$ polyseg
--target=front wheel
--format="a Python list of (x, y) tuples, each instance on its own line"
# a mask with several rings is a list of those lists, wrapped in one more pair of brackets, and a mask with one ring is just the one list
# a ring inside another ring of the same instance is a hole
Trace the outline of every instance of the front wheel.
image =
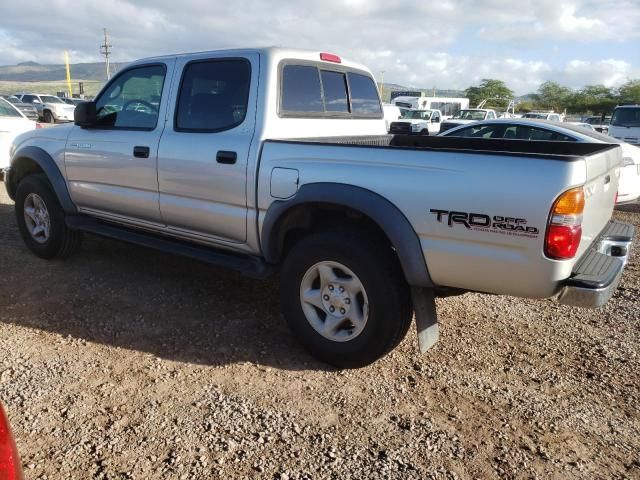
[(356, 368), (370, 364), (383, 356), (392, 349), (404, 338), (412, 318), (409, 290), (392, 248), (375, 237), (356, 230), (342, 229), (313, 233), (296, 244), (285, 260), (282, 271), (281, 291), (284, 314), (291, 329), (299, 341), (318, 359), (341, 368)]
[(65, 214), (46, 176), (42, 174), (36, 174), (28, 176), (21, 180), (16, 191), (15, 208), (16, 219), (20, 233), (26, 245), (33, 253), (42, 258), (67, 257), (73, 253), (79, 248), (82, 238), (81, 233), (67, 228), (65, 221)]
[(45, 123), (49, 123), (51, 124), (55, 123), (55, 120), (51, 112), (49, 111), (44, 111), (43, 118)]

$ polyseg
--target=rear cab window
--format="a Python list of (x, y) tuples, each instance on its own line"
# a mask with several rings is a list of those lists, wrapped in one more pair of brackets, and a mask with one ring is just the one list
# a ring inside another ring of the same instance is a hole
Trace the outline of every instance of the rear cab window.
[(284, 61), (280, 67), (279, 116), (284, 117), (313, 118), (384, 118), (376, 84), (370, 75), (342, 66), (336, 66), (313, 62), (303, 63)]

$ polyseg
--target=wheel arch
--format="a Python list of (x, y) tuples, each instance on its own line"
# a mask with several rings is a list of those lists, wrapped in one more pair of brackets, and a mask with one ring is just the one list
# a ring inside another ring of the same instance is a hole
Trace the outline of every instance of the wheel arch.
[(13, 156), (8, 176), (6, 180), (6, 187), (10, 198), (15, 199), (16, 191), (19, 183), (25, 176), (36, 173), (44, 173), (47, 177), (65, 213), (70, 214), (77, 213), (77, 209), (73, 203), (69, 194), (66, 182), (56, 163), (48, 153), (39, 147), (31, 146), (27, 146), (18, 150)]
[(284, 251), (286, 235), (306, 220), (296, 217), (300, 212), (308, 212), (321, 204), (357, 212), (373, 223), (387, 238), (395, 250), (406, 279), (410, 285), (429, 287), (433, 286), (418, 236), (407, 218), (392, 202), (371, 190), (351, 185), (332, 183), (314, 183), (302, 186), (295, 196), (288, 200), (275, 200), (266, 212), (261, 231), (261, 245), (265, 259), (270, 263), (278, 263), (281, 259)]

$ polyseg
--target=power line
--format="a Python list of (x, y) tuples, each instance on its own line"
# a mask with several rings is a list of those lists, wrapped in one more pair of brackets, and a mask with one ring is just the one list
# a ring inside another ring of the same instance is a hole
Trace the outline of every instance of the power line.
[(108, 29), (104, 28), (104, 44), (100, 45), (100, 53), (105, 57), (105, 61), (106, 75), (108, 81), (110, 78), (110, 62), (109, 58), (112, 52), (112, 46), (109, 42), (107, 30)]

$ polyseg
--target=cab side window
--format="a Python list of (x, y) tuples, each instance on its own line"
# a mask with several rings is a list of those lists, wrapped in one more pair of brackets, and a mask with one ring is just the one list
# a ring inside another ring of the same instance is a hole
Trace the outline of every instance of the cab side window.
[(133, 68), (122, 73), (113, 81), (96, 101), (97, 126), (107, 128), (152, 130), (157, 126), (160, 104), (166, 71), (165, 65), (151, 65)]
[(174, 126), (176, 131), (199, 132), (217, 132), (227, 130), (239, 125), (244, 121), (246, 114), (250, 89), (251, 71), (249, 61), (242, 59), (225, 59), (223, 60), (208, 60), (191, 62), (185, 67), (179, 93)]

